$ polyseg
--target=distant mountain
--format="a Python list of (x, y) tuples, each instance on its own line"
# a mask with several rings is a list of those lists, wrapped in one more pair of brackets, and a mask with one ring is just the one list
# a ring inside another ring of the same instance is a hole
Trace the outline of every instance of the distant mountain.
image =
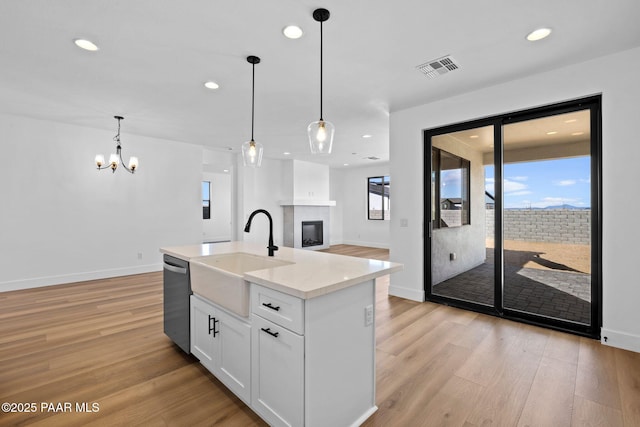
[(589, 207), (579, 207), (567, 204), (564, 204), (560, 205), (549, 206), (542, 208), (538, 207), (522, 208), (507, 208), (505, 209), (514, 210), (579, 210), (592, 209)]
[(590, 207), (579, 207), (571, 205), (565, 204), (561, 204), (563, 205), (548, 206), (541, 209), (547, 210), (568, 209), (575, 210), (590, 209)]

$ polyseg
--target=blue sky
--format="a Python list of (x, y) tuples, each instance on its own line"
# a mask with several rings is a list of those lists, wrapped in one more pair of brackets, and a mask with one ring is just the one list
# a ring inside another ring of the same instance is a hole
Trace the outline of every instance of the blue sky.
[[(521, 163), (504, 164), (504, 208), (540, 208), (565, 204), (583, 208), (591, 206), (590, 195), (590, 156), (582, 157)], [(486, 185), (487, 191), (493, 194), (494, 180), (493, 167), (485, 167)]]

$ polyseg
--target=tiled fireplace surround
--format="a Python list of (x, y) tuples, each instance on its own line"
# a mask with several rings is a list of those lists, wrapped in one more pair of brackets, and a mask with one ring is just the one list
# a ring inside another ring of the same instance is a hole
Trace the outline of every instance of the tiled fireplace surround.
[(323, 244), (303, 248), (306, 249), (316, 250), (329, 248), (330, 214), (330, 210), (329, 206), (309, 205), (283, 205), (284, 215), (284, 225), (283, 229), (284, 233), (284, 246), (302, 249), (302, 221), (323, 221)]

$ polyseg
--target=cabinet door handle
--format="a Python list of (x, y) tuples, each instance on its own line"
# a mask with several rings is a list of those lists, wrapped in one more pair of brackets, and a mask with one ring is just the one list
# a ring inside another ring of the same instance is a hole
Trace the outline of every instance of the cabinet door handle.
[(280, 332), (273, 332), (269, 329), (271, 328), (261, 328), (262, 331), (265, 332), (270, 335), (276, 338), (278, 337), (279, 333)]
[[(217, 337), (216, 336), (219, 332), (219, 330), (216, 330), (216, 324), (219, 323), (219, 320), (218, 320), (214, 317), (210, 315), (209, 316), (209, 327), (208, 334), (211, 335), (213, 331), (213, 337)], [(213, 324), (212, 322), (213, 319)]]
[(213, 337), (217, 337), (216, 336), (220, 331), (216, 329), (216, 324), (220, 323), (218, 322), (220, 321), (215, 318), (214, 317), (213, 324)]
[(275, 311), (279, 311), (280, 310), (280, 306), (274, 306), (270, 303), (262, 303), (262, 305)]

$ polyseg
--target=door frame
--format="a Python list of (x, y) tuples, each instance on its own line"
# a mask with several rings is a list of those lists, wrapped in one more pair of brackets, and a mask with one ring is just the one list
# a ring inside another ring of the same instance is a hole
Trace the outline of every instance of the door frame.
[[(424, 265), (424, 288), (426, 300), (535, 325), (599, 339), (602, 321), (602, 132), (601, 94), (587, 97), (465, 122), (424, 130), (424, 201), (423, 212), (427, 228), (423, 242), (424, 253), (427, 258)], [(502, 129), (504, 125), (587, 109), (590, 110), (591, 144), (590, 150), (591, 196), (591, 324), (587, 325), (509, 309), (503, 306), (504, 280), (503, 239), (503, 134)], [(435, 294), (431, 290), (432, 277), (431, 264), (432, 243), (431, 202), (432, 147), (431, 140), (434, 136), (486, 126), (493, 126), (494, 134), (495, 219), (495, 266), (494, 307)]]

